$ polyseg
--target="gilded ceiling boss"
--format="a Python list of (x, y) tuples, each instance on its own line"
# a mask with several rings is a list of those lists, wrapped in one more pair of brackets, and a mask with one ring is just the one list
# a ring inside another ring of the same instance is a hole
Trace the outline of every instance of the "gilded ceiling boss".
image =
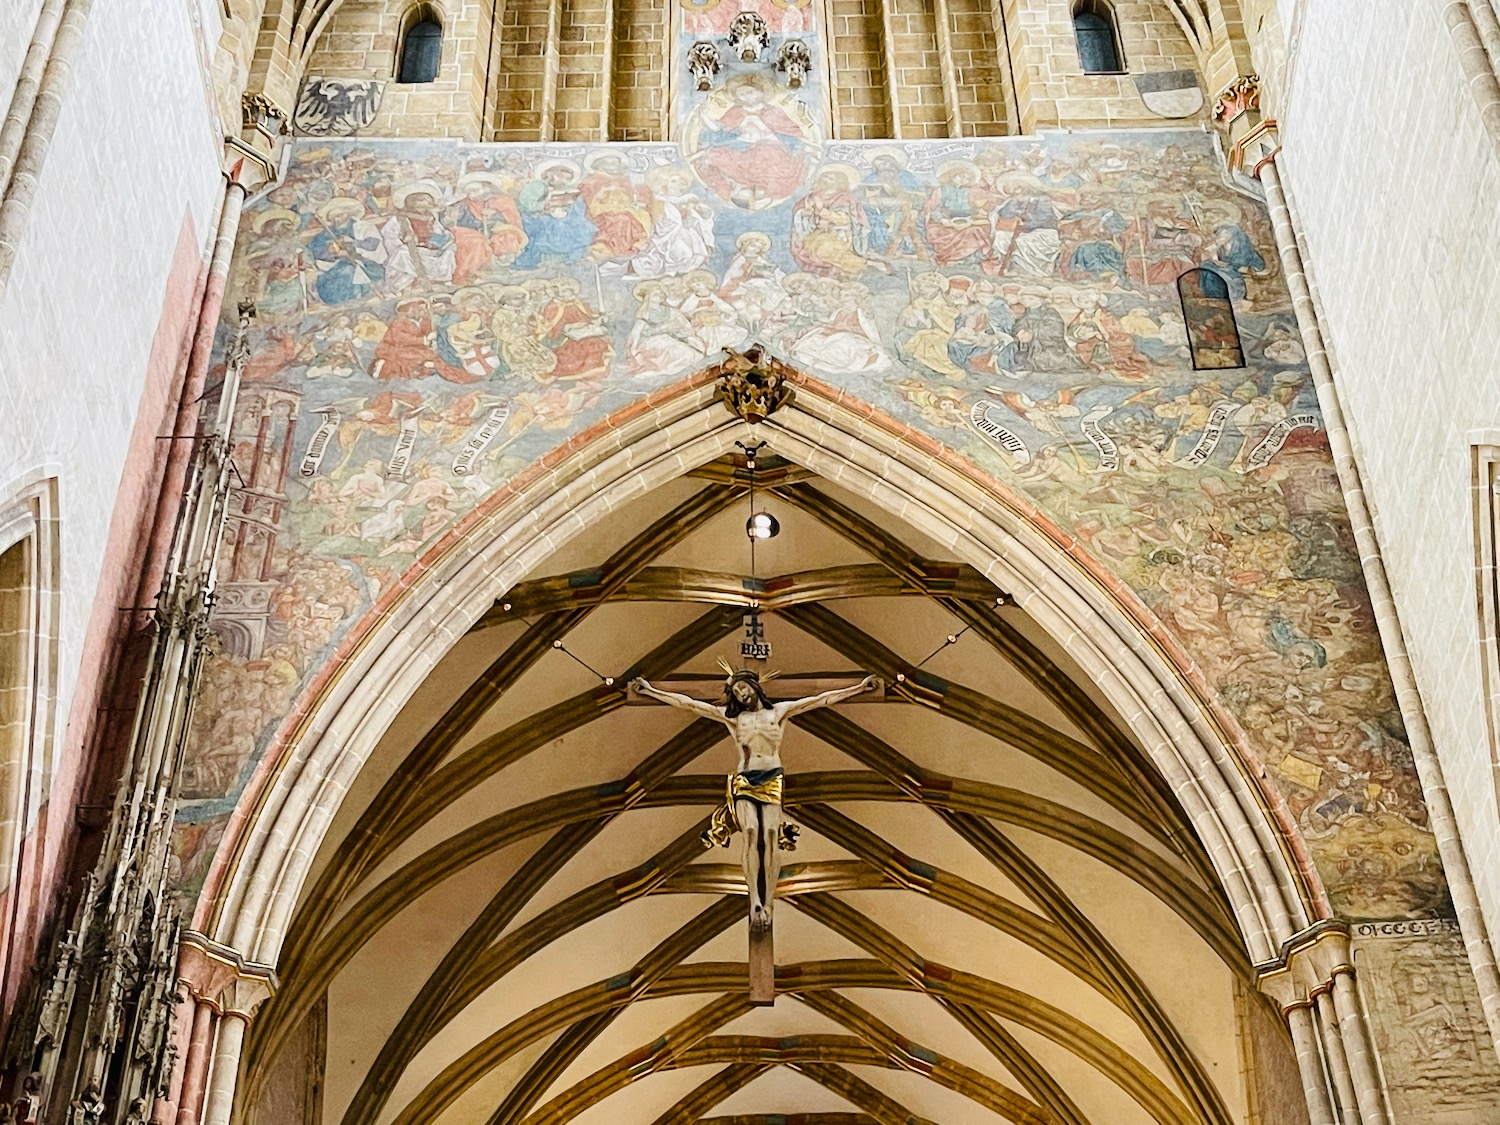
[(725, 804), (716, 810), (704, 835), (705, 845), (727, 846), (734, 831), (745, 831), (744, 870), (750, 897), (750, 931), (763, 932), (771, 928), (772, 907), (779, 870), (779, 850), (794, 848), (797, 828), (782, 821), (783, 771), (780, 752), (786, 721), (798, 714), (837, 703), (882, 686), (878, 678), (869, 675), (856, 685), (790, 701), (774, 703), (766, 696), (759, 674), (752, 670), (733, 671), (727, 668), (723, 704), (717, 706), (682, 694), (658, 690), (639, 677), (629, 685), (641, 694), (701, 716), (719, 720), (728, 726), (740, 750), (739, 769), (728, 776)]

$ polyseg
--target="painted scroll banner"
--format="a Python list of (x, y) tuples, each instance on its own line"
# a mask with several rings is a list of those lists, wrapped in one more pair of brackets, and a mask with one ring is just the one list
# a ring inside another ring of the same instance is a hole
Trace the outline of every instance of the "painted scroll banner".
[(501, 403), (491, 408), (483, 424), (468, 440), (453, 462), (452, 470), (455, 475), (464, 476), (472, 474), (477, 461), (509, 419), (511, 411), (510, 403)]
[(1097, 406), (1081, 419), (1080, 426), (1085, 436), (1095, 448), (1099, 459), (1096, 471), (1103, 472), (1114, 472), (1119, 467), (1118, 447), (1112, 438), (1103, 432), (1097, 423), (1112, 412), (1112, 406)]
[(1316, 415), (1309, 413), (1303, 413), (1290, 416), (1274, 424), (1248, 457), (1243, 471), (1247, 473), (1265, 467), (1280, 451), (1293, 430), (1304, 428), (1318, 428), (1318, 419)]
[(312, 477), (318, 473), (331, 440), (342, 420), (340, 411), (331, 409), (322, 412), (323, 421), (311, 437), (299, 467), (299, 475), (305, 478)]
[(983, 401), (975, 404), (970, 413), (970, 422), (980, 433), (990, 440), (1023, 466), (1031, 463), (1031, 454), (1022, 440), (1010, 430), (993, 419), (990, 415), (991, 409), (998, 409), (997, 404)]
[(421, 410), (402, 419), (400, 433), (394, 450), (387, 466), (386, 477), (393, 479), (402, 479), (406, 476), (410, 466), (411, 457), (417, 435)]
[(1226, 401), (1215, 404), (1210, 413), (1202, 433), (1191, 452), (1184, 458), (1175, 463), (1180, 466), (1193, 468), (1202, 467), (1214, 453), (1222, 438), (1228, 417), (1235, 408), (1235, 403)]

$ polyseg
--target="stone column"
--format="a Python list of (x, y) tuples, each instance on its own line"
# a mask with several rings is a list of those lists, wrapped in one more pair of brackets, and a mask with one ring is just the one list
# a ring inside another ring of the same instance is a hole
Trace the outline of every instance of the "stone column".
[[(1404, 639), (1322, 333), (1276, 162), (1275, 121), (1264, 121), (1252, 147), (1253, 171), (1264, 188), (1277, 247), (1308, 361), (1377, 624), (1436, 842), (1492, 1039), (1500, 1051), (1500, 974), (1463, 842)], [(1496, 126), (1500, 130), (1500, 104), (1497, 100)]]
[(213, 1041), (216, 1011), (214, 1005), (202, 998), (191, 997), (192, 1011), (186, 1050), (182, 1055), (181, 1084), (174, 1103), (158, 1103), (160, 1109), (155, 1119), (163, 1125), (195, 1125), (200, 1116)]
[(1361, 1004), (1356, 992), (1352, 965), (1336, 967), (1333, 978), (1332, 1003), (1354, 1087), (1354, 1094), (1359, 1110), (1359, 1125), (1389, 1125), (1383, 1086), (1375, 1059), (1375, 1053)]
[(1314, 1027), (1313, 1009), (1311, 1003), (1301, 1003), (1284, 1010), (1293, 1043), (1299, 1071), (1308, 1108), (1311, 1125), (1340, 1125), (1336, 1117), (1319, 1046), (1319, 1037)]
[(35, 25), (32, 38), (18, 74), (4, 121), (0, 126), (0, 199), (5, 194), (15, 162), (38, 96), (42, 79), (54, 43), (65, 0), (44, 0)]
[(1258, 987), (1278, 1002), (1293, 1038), (1312, 1125), (1389, 1125), (1384, 1106), (1384, 1093), (1362, 1009), (1354, 992), (1354, 971), (1348, 930), (1341, 922), (1323, 921), (1285, 942), (1275, 964), (1259, 967)]
[(1473, 13), (1467, 0), (1440, 0), (1444, 20), (1459, 56), (1459, 61), (1466, 81), (1480, 110), (1482, 120), (1493, 144), (1500, 150), (1500, 82), (1482, 41)]
[(948, 134), (951, 139), (963, 136), (961, 101), (957, 80), (957, 68), (953, 53), (951, 17), (946, 0), (934, 0), (934, 17)]
[(175, 1012), (177, 1041), (187, 1041), (172, 1080), (173, 1096), (157, 1100), (152, 1117), (156, 1125), (196, 1125), (212, 1121), (226, 1125), (232, 1108), (245, 1030), (258, 1008), (274, 991), (277, 979), (271, 968), (247, 962), (237, 952), (190, 930), (184, 934), (179, 950), (179, 981), (185, 997)]
[(214, 1044), (210, 1084), (205, 1099), (202, 1120), (204, 1125), (228, 1125), (233, 1106), (245, 1034), (252, 1016), (241, 1010), (227, 1010), (220, 1018)]
[(65, 0), (49, 56), (37, 84), (32, 108), (8, 173), (0, 206), (0, 300), (2, 304), (16, 255), (27, 225), (42, 170), (71, 80), (74, 60), (82, 41), (85, 25), (94, 0)]
[(558, 91), (561, 84), (561, 28), (563, 0), (552, 0), (549, 4), (543, 55), (541, 82), (539, 141), (552, 142), (556, 137)]
[(1323, 1044), (1327, 1051), (1328, 1069), (1343, 1115), (1344, 1125), (1361, 1125), (1358, 1112), (1354, 1081), (1351, 1074), (1330, 992), (1326, 990), (1318, 993), (1314, 1001), (1314, 1006)]

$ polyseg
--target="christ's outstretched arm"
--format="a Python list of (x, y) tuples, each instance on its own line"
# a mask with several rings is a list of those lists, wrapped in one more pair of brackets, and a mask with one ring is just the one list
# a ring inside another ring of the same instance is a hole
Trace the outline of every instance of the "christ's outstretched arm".
[(679, 693), (664, 691), (653, 687), (642, 676), (631, 680), (628, 686), (640, 694), (677, 708), (685, 710), (700, 716), (717, 720), (733, 728), (733, 723), (727, 717), (723, 708)]
[(782, 702), (775, 705), (775, 710), (778, 722), (810, 710), (833, 705), (863, 693), (880, 689), (882, 685), (878, 678), (872, 675), (866, 677), (858, 684), (850, 687), (833, 690), (796, 700)]

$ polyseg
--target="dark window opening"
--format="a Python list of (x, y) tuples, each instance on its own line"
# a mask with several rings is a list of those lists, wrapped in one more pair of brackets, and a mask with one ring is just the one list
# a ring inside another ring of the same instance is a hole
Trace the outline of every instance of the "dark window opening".
[(1223, 276), (1214, 270), (1204, 268), (1189, 271), (1178, 278), (1178, 287), (1194, 370), (1205, 370), (1237, 368), (1245, 366), (1243, 349), (1233, 310), (1229, 284)]
[(440, 63), (442, 40), (442, 25), (436, 19), (424, 18), (412, 24), (404, 36), (397, 82), (411, 84), (429, 83), (437, 78)]
[(1080, 60), (1085, 73), (1123, 73), (1123, 67), (1114, 23), (1107, 9), (1097, 4), (1085, 4), (1076, 11), (1073, 20)]

